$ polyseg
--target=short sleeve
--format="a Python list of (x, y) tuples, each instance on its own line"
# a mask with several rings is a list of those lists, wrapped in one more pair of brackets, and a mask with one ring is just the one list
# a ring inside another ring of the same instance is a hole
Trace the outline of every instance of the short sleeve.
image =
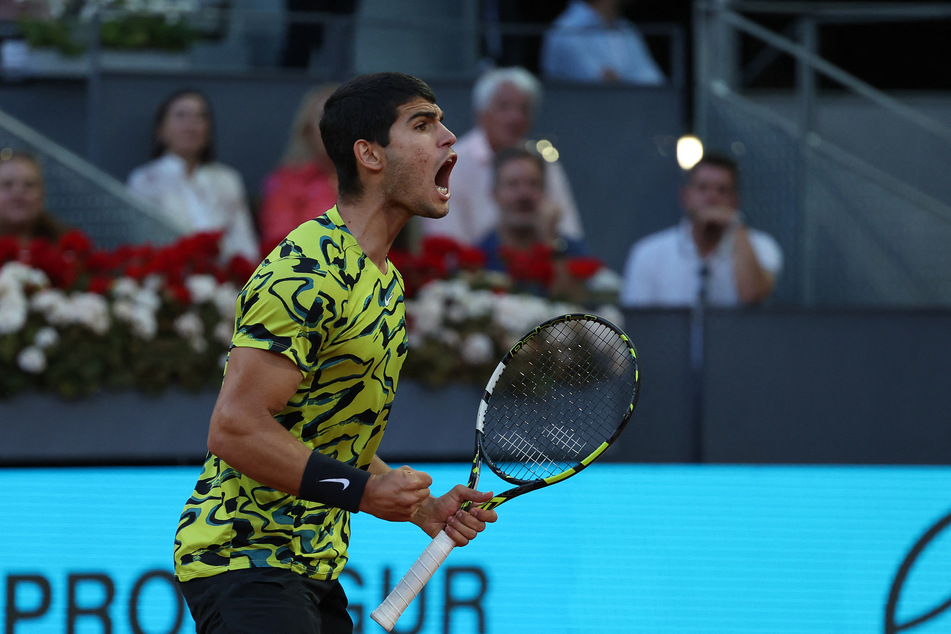
[(279, 260), (273, 265), (260, 268), (238, 297), (235, 333), (232, 342), (232, 347), (249, 347), (272, 351), (287, 357), (305, 374), (316, 371), (316, 362), (322, 343), (329, 338), (332, 321), (334, 299), (323, 291), (328, 279), (325, 274), (307, 265), (308, 260), (292, 259), (295, 264), (289, 265), (288, 260)]

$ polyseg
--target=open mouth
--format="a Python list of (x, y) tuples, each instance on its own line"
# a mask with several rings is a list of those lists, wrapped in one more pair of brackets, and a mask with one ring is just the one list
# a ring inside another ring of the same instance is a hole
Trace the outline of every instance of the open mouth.
[(450, 197), (449, 178), (457, 158), (456, 154), (452, 152), (437, 172), (435, 179), (435, 186), (440, 195), (447, 199)]

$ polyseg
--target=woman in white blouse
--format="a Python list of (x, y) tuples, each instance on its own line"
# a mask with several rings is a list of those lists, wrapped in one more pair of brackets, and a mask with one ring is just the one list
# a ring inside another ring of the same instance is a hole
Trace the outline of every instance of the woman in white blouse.
[(129, 189), (154, 204), (162, 211), (175, 219), (175, 224), (186, 227), (192, 232), (225, 230), (220, 244), (223, 256), (243, 255), (255, 263), (260, 257), (250, 209), (242, 177), (237, 171), (215, 160), (214, 154), (212, 113), (208, 100), (195, 90), (183, 90), (170, 95), (157, 111), (153, 127), (153, 147), (150, 161), (132, 171), (127, 182)]

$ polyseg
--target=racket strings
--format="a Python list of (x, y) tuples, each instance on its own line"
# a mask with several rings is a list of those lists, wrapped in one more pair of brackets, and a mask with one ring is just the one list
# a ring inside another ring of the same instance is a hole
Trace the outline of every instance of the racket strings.
[(573, 468), (615, 435), (629, 412), (637, 382), (637, 369), (630, 345), (613, 329), (596, 321), (578, 320), (553, 324), (530, 339), (510, 358), (488, 402), (484, 427), (483, 450), (501, 476), (512, 481), (523, 482), (549, 478)]

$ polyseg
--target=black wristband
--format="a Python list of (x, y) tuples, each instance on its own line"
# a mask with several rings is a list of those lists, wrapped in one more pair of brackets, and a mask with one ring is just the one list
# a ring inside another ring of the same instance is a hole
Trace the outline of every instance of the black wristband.
[(313, 451), (308, 459), (299, 490), (298, 498), (326, 504), (352, 512), (358, 512), (366, 484), (370, 477), (369, 472), (355, 467), (325, 455), (317, 451)]

